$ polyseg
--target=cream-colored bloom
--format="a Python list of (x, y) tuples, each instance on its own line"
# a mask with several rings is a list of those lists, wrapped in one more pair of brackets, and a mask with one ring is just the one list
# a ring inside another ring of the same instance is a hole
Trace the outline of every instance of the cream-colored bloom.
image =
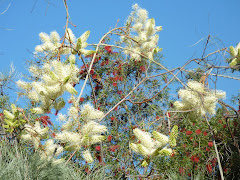
[(92, 163), (94, 161), (91, 154), (89, 150), (85, 150), (83, 153), (83, 157), (88, 163)]
[(51, 41), (49, 36), (47, 36), (49, 35), (43, 32), (42, 31), (39, 35), (40, 38), (43, 43), (48, 42), (50, 42)]
[(80, 114), (81, 112), (81, 117), (85, 120), (87, 121), (97, 119), (101, 119), (104, 115), (104, 113), (100, 111), (93, 108), (94, 107), (89, 104), (86, 104), (82, 106), (81, 110)]
[(30, 83), (25, 82), (21, 80), (19, 80), (15, 83), (22, 89), (27, 90), (31, 88), (31, 87)]
[(106, 126), (102, 125), (100, 125), (100, 124), (93, 121), (90, 121), (82, 127), (81, 131), (84, 135), (85, 134), (91, 135), (98, 134), (108, 131), (107, 130)]
[(199, 115), (203, 115), (207, 113), (211, 114), (215, 114), (215, 110), (218, 99), (226, 97), (226, 93), (222, 91), (219, 91), (207, 90), (202, 83), (190, 80), (187, 84), (187, 87), (184, 89), (180, 89), (178, 92), (180, 98), (181, 96), (182, 102), (176, 101), (174, 104), (177, 110), (193, 110)]
[(67, 29), (66, 38), (67, 40), (72, 43), (76, 41), (76, 37), (75, 36), (70, 28)]
[(81, 144), (81, 138), (82, 138), (80, 134), (78, 133), (70, 132), (65, 130), (60, 133), (57, 133), (55, 137), (57, 139), (61, 141), (62, 142), (67, 142), (71, 144)]
[(53, 43), (58, 43), (60, 41), (60, 37), (58, 33), (56, 31), (52, 31), (54, 32), (51, 32), (50, 37)]
[(154, 146), (155, 145), (153, 139), (151, 138), (151, 134), (147, 132), (145, 132), (138, 128), (135, 128), (133, 131), (134, 135), (140, 140), (142, 145), (143, 145), (149, 149), (152, 149)]
[(153, 133), (153, 135), (159, 143), (159, 147), (163, 147), (164, 146), (169, 142), (169, 140), (168, 136), (165, 135), (155, 131), (153, 131), (152, 135)]

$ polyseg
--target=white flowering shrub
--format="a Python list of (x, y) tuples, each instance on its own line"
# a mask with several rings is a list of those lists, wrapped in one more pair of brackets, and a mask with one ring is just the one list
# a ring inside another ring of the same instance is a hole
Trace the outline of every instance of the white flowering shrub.
[[(124, 27), (116, 27), (105, 34), (97, 44), (88, 44), (87, 41), (91, 31), (85, 31), (78, 39), (68, 25), (63, 36), (54, 31), (49, 34), (42, 32), (39, 35), (42, 44), (36, 46), (34, 56), (39, 59), (39, 63), (31, 63), (28, 69), (30, 76), (27, 81), (19, 80), (16, 83), (20, 90), (19, 94), (29, 100), (28, 108), (22, 109), (13, 104), (8, 108), (4, 109), (0, 117), (3, 131), (7, 133), (9, 141), (15, 138), (30, 152), (38, 152), (42, 161), (51, 162), (55, 165), (73, 163), (79, 171), (83, 171), (89, 175), (101, 166), (106, 166), (105, 173), (109, 175), (110, 179), (160, 178), (170, 176), (166, 173), (169, 168), (179, 171), (180, 176), (188, 174), (193, 175), (197, 168), (210, 178), (214, 168), (216, 174), (223, 171), (217, 147), (216, 139), (223, 139), (221, 135), (215, 135), (223, 129), (210, 127), (216, 124), (217, 118), (224, 118), (228, 126), (235, 147), (238, 147), (230, 127), (227, 119), (239, 117), (239, 111), (221, 101), (227, 96), (225, 92), (208, 88), (210, 86), (207, 80), (219, 75), (214, 72), (215, 64), (209, 65), (207, 59), (213, 55), (226, 49), (215, 51), (200, 60), (194, 59), (187, 62), (183, 67), (170, 70), (161, 63), (162, 49), (158, 47), (159, 34), (162, 29), (154, 19), (149, 17), (148, 11), (135, 4), (132, 12), (126, 22)], [(236, 70), (239, 64), (239, 43), (235, 48), (231, 46), (230, 51), (229, 68)], [(172, 87), (172, 82), (180, 82), (184, 87), (177, 92), (180, 100), (176, 101), (175, 95), (170, 94), (170, 88), (177, 88), (175, 83)], [(188, 70), (188, 65), (193, 62), (203, 69)], [(187, 74), (185, 79), (179, 76), (179, 72)], [(218, 102), (223, 108), (218, 107)], [(67, 19), (67, 24), (71, 24)]]

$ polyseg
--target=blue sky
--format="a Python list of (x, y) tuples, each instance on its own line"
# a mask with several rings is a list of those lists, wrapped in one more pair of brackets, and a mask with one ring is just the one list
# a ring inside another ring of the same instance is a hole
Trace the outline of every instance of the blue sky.
[[(203, 0), (199, 1), (191, 0), (171, 0), (167, 1), (159, 0), (123, 0), (119, 1), (109, 0), (73, 1), (68, 0), (69, 11), (72, 22), (78, 27), (71, 28), (77, 37), (87, 30), (92, 31), (88, 43), (96, 43), (104, 33), (108, 31), (110, 27), (114, 27), (119, 18), (119, 26), (123, 25), (131, 10), (132, 5), (136, 3), (149, 11), (149, 17), (155, 18), (156, 24), (163, 26), (163, 30), (159, 35), (159, 47), (163, 47), (164, 60), (164, 64), (172, 68), (183, 65), (188, 60), (197, 54), (201, 54), (205, 43), (201, 42), (195, 46), (191, 46), (201, 39), (205, 40), (209, 33), (219, 42), (213, 46), (214, 51), (221, 47), (227, 47), (234, 45), (240, 41), (239, 24), (239, 14), (240, 0), (234, 0), (229, 1), (223, 0)], [(66, 13), (63, 5), (63, 1), (45, 0), (0, 0), (0, 14), (9, 6), (8, 10), (4, 14), (0, 15), (0, 34), (1, 39), (0, 48), (0, 63), (1, 61), (0, 71), (6, 71), (12, 61), (19, 72), (24, 72), (25, 60), (34, 58), (31, 53), (40, 42), (38, 35), (41, 32), (49, 33), (54, 30), (63, 35)], [(219, 84), (219, 88), (236, 94), (240, 86), (238, 81), (228, 80), (224, 80)]]

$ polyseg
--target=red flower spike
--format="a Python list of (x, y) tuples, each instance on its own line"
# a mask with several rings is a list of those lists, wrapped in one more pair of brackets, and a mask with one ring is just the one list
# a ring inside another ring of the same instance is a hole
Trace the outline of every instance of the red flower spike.
[(112, 136), (110, 134), (107, 138), (107, 139), (110, 143), (112, 139)]
[(191, 135), (192, 133), (192, 131), (186, 131), (186, 135)]
[(55, 136), (55, 133), (52, 133), (52, 137), (55, 138), (56, 134)]
[(207, 136), (207, 132), (203, 131), (205, 132), (203, 132), (204, 136)]
[(185, 172), (183, 167), (179, 167), (179, 174), (181, 175), (185, 175)]
[(227, 169), (227, 168), (223, 168), (223, 170), (226, 174), (228, 170)]
[(112, 122), (113, 121), (116, 119), (113, 117), (110, 118)]
[(56, 110), (55, 115), (56, 117), (58, 114), (59, 110)]
[(104, 66), (105, 64), (104, 60), (100, 65), (100, 66)]
[(123, 77), (119, 77), (119, 81), (122, 81), (123, 79)]
[(207, 166), (207, 169), (210, 174), (212, 171), (212, 167), (209, 163)]
[(145, 72), (146, 69), (145, 66), (141, 66), (140, 69), (142, 72)]
[(206, 147), (206, 151), (209, 152), (210, 150), (210, 149)]
[(100, 146), (96, 146), (96, 150), (99, 151), (101, 150), (101, 147)]
[(202, 130), (198, 129), (194, 132), (199, 135), (200, 133), (201, 135), (201, 131)]
[(212, 147), (213, 146), (213, 142), (211, 141), (209, 141), (208, 144), (209, 147)]
[(170, 116), (171, 118), (171, 114), (169, 113), (167, 113), (169, 118)]
[(79, 68), (84, 69), (85, 69), (85, 65), (83, 65)]
[(226, 125), (223, 125), (223, 128), (226, 128)]
[(118, 91), (117, 93), (121, 95), (122, 93), (122, 91)]
[(83, 102), (84, 100), (84, 98), (80, 98), (80, 102)]
[(112, 85), (115, 87), (117, 87), (117, 83), (115, 82), (114, 81)]
[(112, 53), (112, 51), (111, 46), (106, 46), (104, 47), (105, 49), (108, 53)]
[(191, 160), (194, 162), (198, 163), (199, 161), (199, 157), (198, 157), (195, 155), (191, 157)]
[(90, 72), (90, 74), (94, 74), (94, 69), (91, 69)]
[(91, 174), (91, 171), (87, 168), (85, 168), (85, 172), (88, 174)]

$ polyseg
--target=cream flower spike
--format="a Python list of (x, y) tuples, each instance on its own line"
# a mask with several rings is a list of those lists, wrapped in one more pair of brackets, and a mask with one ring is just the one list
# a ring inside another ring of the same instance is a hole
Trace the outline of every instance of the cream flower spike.
[(82, 106), (81, 111), (81, 117), (86, 121), (100, 119), (104, 116), (104, 113), (101, 111), (94, 109), (93, 106), (90, 105), (90, 104), (86, 104)]
[(207, 113), (212, 114), (216, 114), (215, 110), (218, 99), (223, 98), (225, 98), (226, 94), (225, 92), (221, 91), (207, 90), (202, 83), (197, 82), (195, 81), (189, 80), (187, 84), (187, 88), (178, 90), (179, 97), (183, 100), (181, 102), (179, 101), (175, 101), (174, 104), (177, 110), (184, 110), (182, 111), (189, 110), (194, 110), (194, 114), (202, 116)]

